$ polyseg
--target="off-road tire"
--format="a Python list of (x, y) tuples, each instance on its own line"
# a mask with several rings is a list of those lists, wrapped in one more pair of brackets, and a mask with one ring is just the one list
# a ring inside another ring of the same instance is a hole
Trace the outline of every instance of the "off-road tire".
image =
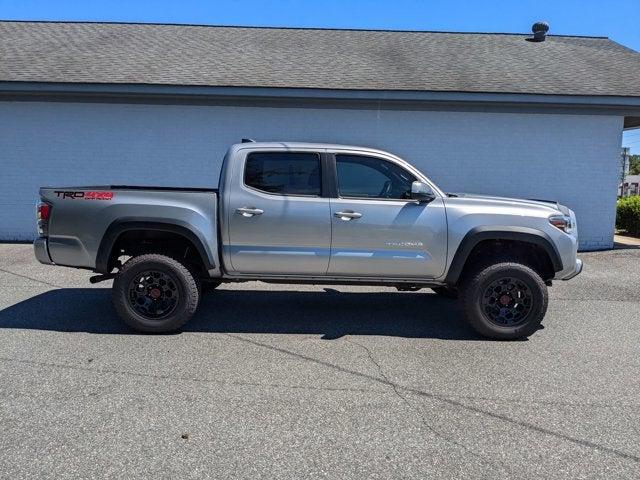
[[(501, 340), (510, 340), (526, 338), (538, 330), (546, 312), (548, 304), (548, 294), (547, 287), (539, 274), (529, 267), (519, 263), (498, 261), (501, 263), (479, 265), (467, 272), (461, 283), (460, 292), (460, 301), (466, 319), (477, 332), (486, 337)], [(523, 283), (531, 292), (531, 304), (528, 312), (519, 323), (512, 325), (501, 325), (492, 320), (483, 308), (483, 297), (490, 286), (495, 282), (504, 278), (512, 278)]]
[[(159, 333), (172, 332), (178, 329), (188, 322), (196, 311), (199, 304), (201, 293), (200, 281), (193, 271), (176, 259), (162, 254), (145, 254), (133, 257), (126, 262), (115, 278), (112, 289), (112, 301), (115, 309), (124, 322), (132, 328), (138, 331), (148, 333)], [(136, 311), (130, 299), (130, 287), (136, 276), (146, 271), (156, 271), (168, 276), (174, 280), (178, 298), (175, 305), (168, 315), (156, 319), (148, 318)]]
[(437, 287), (433, 287), (430, 289), (440, 296), (445, 298), (456, 299), (459, 297), (458, 290), (455, 288), (450, 287), (446, 286), (441, 286)]

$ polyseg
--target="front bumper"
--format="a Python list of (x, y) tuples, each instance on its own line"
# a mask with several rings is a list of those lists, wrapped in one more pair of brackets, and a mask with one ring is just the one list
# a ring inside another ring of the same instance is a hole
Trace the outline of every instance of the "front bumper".
[(35, 240), (33, 246), (34, 244), (34, 252), (36, 258), (40, 263), (50, 265), (54, 264), (49, 255), (47, 241), (47, 239), (40, 237)]
[(563, 280), (569, 280), (573, 278), (582, 272), (583, 267), (583, 263), (581, 259), (576, 258), (574, 270), (561, 278)]

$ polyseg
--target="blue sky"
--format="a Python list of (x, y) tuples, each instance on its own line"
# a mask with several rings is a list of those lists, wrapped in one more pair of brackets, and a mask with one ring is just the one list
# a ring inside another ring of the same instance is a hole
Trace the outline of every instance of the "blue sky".
[[(529, 32), (533, 21), (546, 20), (551, 24), (550, 34), (566, 34), (606, 36), (640, 52), (640, 0), (496, 0), (492, 1), (450, 0), (435, 1), (423, 0), (238, 0), (49, 0), (0, 0), (0, 18), (6, 20), (54, 20), (182, 23), (228, 25), (277, 26), (386, 29), (509, 32)], [(623, 145), (632, 147), (632, 152), (640, 154), (640, 129), (624, 133)]]

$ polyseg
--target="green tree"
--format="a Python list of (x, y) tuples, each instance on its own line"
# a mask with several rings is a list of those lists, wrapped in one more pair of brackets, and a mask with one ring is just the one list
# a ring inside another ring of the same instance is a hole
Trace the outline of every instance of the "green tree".
[(640, 155), (635, 154), (637, 155), (630, 155), (629, 160), (630, 167), (629, 172), (629, 174), (634, 175), (640, 175)]

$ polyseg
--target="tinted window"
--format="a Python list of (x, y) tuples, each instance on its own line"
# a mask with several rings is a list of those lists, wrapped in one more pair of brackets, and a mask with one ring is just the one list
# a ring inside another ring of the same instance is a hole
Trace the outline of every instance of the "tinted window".
[(368, 157), (352, 155), (336, 155), (338, 182), (338, 189), (340, 197), (354, 197), (400, 199), (411, 199), (411, 184), (417, 178), (394, 163), (373, 157)]
[(320, 195), (321, 191), (320, 174), (320, 159), (318, 154), (310, 153), (263, 152), (265, 153), (251, 153), (248, 157), (245, 168), (244, 179), (246, 185), (270, 193), (286, 195)]

